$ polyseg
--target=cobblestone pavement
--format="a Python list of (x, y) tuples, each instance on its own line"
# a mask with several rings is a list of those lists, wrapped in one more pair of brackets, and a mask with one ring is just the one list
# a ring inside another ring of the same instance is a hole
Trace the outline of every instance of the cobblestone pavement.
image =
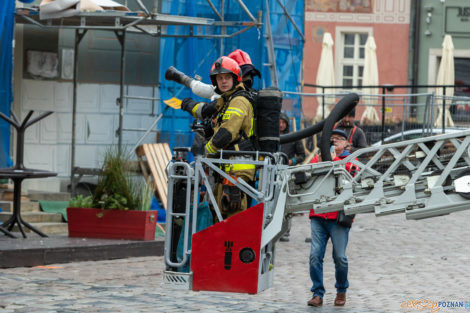
[(307, 307), (306, 302), (311, 297), (308, 270), (309, 244), (304, 241), (309, 234), (308, 218), (304, 216), (294, 216), (290, 242), (282, 242), (277, 244), (274, 287), (256, 295), (170, 290), (162, 286), (163, 257), (147, 257), (105, 261), (62, 264), (40, 268), (24, 268), (0, 269), (0, 312), (239, 312), (419, 312), (470, 312), (470, 308), (424, 308), (418, 305), (408, 308), (400, 306), (411, 300), (452, 301), (470, 301), (470, 210), (442, 217), (418, 221), (406, 221), (403, 214), (377, 218), (372, 215), (361, 215), (357, 217), (350, 234), (348, 249), (350, 286), (345, 308), (335, 308), (332, 303), (334, 299), (334, 270), (330, 244), (325, 261), (324, 273), (327, 292), (322, 308)]

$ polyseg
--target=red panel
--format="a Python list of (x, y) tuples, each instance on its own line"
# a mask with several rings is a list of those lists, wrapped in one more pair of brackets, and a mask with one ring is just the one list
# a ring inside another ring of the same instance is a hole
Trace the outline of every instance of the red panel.
[(154, 240), (155, 234), (157, 216), (157, 212), (153, 211), (137, 211), (107, 210), (87, 208), (67, 208), (68, 225), (69, 233), (69, 237), (81, 237), (94, 238), (117, 239), (142, 240)]
[[(193, 235), (192, 241), (191, 268), (193, 272), (193, 290), (223, 291), (230, 292), (250, 293), (253, 294), (257, 293), (260, 245), (262, 232), (263, 212), (264, 205), (261, 203)], [(251, 263), (243, 263), (240, 259), (239, 255), (241, 250), (246, 248), (251, 249), (256, 256)]]

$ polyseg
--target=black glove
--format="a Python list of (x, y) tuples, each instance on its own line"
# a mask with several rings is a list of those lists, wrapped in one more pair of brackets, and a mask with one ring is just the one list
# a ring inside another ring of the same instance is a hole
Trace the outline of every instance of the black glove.
[(201, 110), (201, 117), (204, 119), (210, 118), (217, 110), (216, 111), (217, 100), (214, 100), (214, 101), (207, 103), (205, 103)]
[(237, 211), (241, 209), (241, 205), (242, 195), (240, 189), (234, 186), (224, 185), (222, 188), (222, 205), (226, 208), (229, 213)]
[(198, 102), (194, 100), (191, 98), (184, 98), (181, 105), (181, 109), (188, 112), (192, 115), (192, 111), (194, 107), (195, 107)]
[(212, 136), (214, 135), (214, 130), (211, 121), (206, 119), (207, 120), (204, 120), (202, 124), (203, 128), (203, 137), (207, 140), (209, 141)]

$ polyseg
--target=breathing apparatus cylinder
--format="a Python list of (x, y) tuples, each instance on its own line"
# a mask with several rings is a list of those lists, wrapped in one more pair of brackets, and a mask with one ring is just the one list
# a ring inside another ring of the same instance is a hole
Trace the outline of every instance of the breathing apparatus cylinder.
[(279, 125), (280, 114), (282, 105), (282, 93), (277, 87), (269, 87), (259, 91), (256, 107), (256, 122), (258, 143), (260, 151), (274, 153), (279, 151), (280, 140), (279, 137), (280, 132)]

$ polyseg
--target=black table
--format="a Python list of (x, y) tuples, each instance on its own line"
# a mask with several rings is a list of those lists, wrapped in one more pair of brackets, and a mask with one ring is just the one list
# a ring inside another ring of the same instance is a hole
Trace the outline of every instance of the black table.
[(29, 121), (34, 111), (30, 110), (24, 120), (20, 123), (13, 111), (10, 111), (12, 118), (10, 118), (0, 112), (0, 118), (2, 118), (12, 125), (17, 130), (16, 155), (16, 163), (14, 167), (0, 169), (0, 178), (9, 178), (13, 181), (14, 185), (13, 212), (11, 217), (7, 221), (0, 225), (0, 231), (12, 238), (17, 238), (10, 232), (16, 223), (24, 238), (26, 238), (26, 236), (23, 225), (43, 237), (48, 237), (46, 235), (23, 220), (21, 216), (21, 184), (24, 179), (53, 177), (57, 175), (57, 173), (43, 170), (25, 168), (23, 164), (24, 154), (24, 135), (26, 128), (53, 113), (51, 111), (42, 113), (37, 117), (30, 121)]
[(0, 231), (6, 235), (10, 237), (15, 238), (15, 236), (10, 232), (16, 222), (18, 225), (18, 227), (24, 238), (26, 238), (25, 231), (24, 233), (23, 225), (43, 237), (48, 237), (46, 235), (22, 219), (21, 214), (21, 184), (24, 179), (33, 178), (43, 178), (55, 176), (57, 175), (57, 173), (41, 170), (33, 169), (29, 169), (5, 168), (0, 170), (0, 178), (9, 178), (13, 181), (14, 185), (13, 210), (12, 216), (5, 222), (0, 226)]

